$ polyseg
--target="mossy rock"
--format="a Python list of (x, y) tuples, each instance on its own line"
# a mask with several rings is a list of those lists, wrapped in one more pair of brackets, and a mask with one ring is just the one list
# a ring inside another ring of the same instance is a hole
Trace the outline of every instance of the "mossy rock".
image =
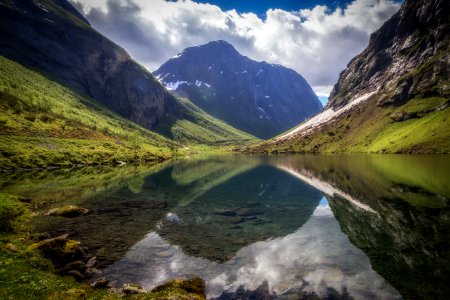
[(57, 216), (69, 218), (72, 218), (80, 216), (89, 212), (89, 210), (85, 208), (73, 205), (69, 205), (63, 207), (52, 209), (48, 212), (47, 211), (46, 216)]
[(173, 289), (180, 289), (186, 291), (186, 292), (191, 294), (195, 294), (201, 297), (206, 298), (205, 285), (205, 281), (199, 277), (188, 280), (176, 279), (168, 282), (153, 289), (152, 293), (160, 292)]
[(57, 268), (62, 267), (71, 262), (84, 258), (85, 254), (78, 241), (68, 239), (68, 234), (60, 236), (53, 238), (44, 240), (37, 243), (33, 244), (29, 247), (29, 250), (37, 249), (41, 251), (44, 256), (52, 261)]

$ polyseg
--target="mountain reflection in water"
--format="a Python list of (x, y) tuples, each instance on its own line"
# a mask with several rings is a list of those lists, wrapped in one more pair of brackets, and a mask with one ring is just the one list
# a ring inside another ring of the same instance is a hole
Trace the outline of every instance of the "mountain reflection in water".
[(70, 172), (58, 171), (28, 175), (24, 174), (1, 178), (1, 190), (34, 198), (39, 213), (66, 204), (76, 204), (87, 208), (92, 212), (75, 219), (54, 218), (41, 215), (34, 220), (37, 231), (46, 231), (53, 235), (69, 233), (71, 237), (82, 241), (99, 260), (100, 267), (106, 268), (101, 276), (107, 276), (116, 287), (125, 282), (133, 282), (150, 288), (176, 277), (201, 277), (206, 280), (208, 297), (222, 299), (275, 298), (392, 299), (445, 299), (450, 293), (447, 283), (450, 273), (450, 231), (449, 198), (450, 158), (445, 156), (371, 155), (259, 156), (233, 156), (193, 157), (158, 166), (103, 169), (88, 168)]

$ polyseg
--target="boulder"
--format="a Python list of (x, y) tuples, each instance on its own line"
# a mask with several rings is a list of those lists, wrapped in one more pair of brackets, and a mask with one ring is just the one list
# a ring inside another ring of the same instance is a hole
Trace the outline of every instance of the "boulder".
[(46, 239), (36, 243), (32, 244), (29, 248), (29, 250), (37, 249), (43, 253), (44, 257), (50, 259), (57, 268), (60, 268), (78, 260), (82, 260), (85, 256), (84, 249), (80, 246), (80, 242), (78, 241), (68, 239), (68, 233), (54, 238)]

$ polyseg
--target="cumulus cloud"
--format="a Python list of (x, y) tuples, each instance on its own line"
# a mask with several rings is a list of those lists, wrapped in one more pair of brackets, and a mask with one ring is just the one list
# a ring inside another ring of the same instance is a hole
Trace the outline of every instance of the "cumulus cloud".
[(164, 62), (187, 47), (203, 44), (213, 40), (223, 39), (234, 45), (241, 53), (253, 59), (281, 64), (291, 68), (303, 75), (319, 95), (328, 95), (340, 72), (352, 58), (366, 47), (370, 34), (399, 9), (400, 4), (393, 0), (355, 0), (346, 7), (331, 10), (325, 6), (317, 6), (312, 9), (289, 12), (278, 9), (269, 9), (263, 19), (252, 13), (240, 14), (234, 10), (224, 11), (214, 5), (197, 3), (190, 0), (169, 1), (161, 0), (76, 0), (75, 4), (81, 10), (96, 29), (123, 47), (138, 61), (151, 70), (155, 70)]

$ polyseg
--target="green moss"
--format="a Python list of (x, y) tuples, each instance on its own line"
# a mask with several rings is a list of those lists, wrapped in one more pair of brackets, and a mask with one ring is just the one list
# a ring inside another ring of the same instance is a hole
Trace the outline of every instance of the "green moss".
[(0, 193), (0, 231), (9, 231), (13, 230), (14, 226), (14, 222), (16, 221), (18, 217), (22, 215), (25, 211), (23, 204), (18, 201), (17, 197), (2, 193)]
[(75, 240), (67, 240), (64, 247), (64, 253), (70, 253), (74, 251), (79, 248), (80, 244), (80, 242)]
[(73, 205), (67, 205), (67, 206), (55, 208), (46, 213), (47, 216), (58, 216), (70, 218), (79, 216), (88, 212), (88, 210), (82, 207), (77, 206)]

